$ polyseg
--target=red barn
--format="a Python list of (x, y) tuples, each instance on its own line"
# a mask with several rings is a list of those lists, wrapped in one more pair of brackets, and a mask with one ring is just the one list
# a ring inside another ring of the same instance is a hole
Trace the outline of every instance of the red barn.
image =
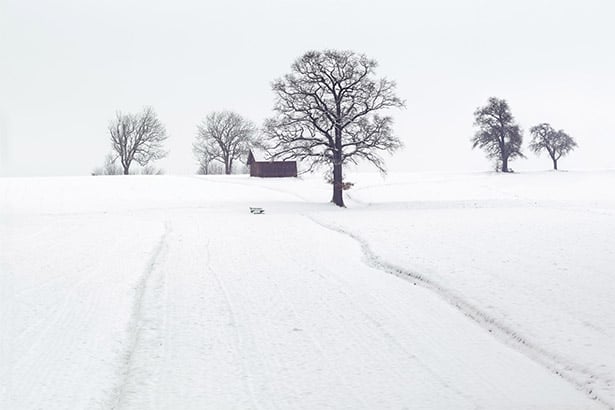
[(297, 165), (296, 161), (280, 161), (266, 160), (267, 155), (256, 150), (251, 149), (248, 156), (247, 164), (250, 169), (250, 176), (255, 177), (297, 177)]

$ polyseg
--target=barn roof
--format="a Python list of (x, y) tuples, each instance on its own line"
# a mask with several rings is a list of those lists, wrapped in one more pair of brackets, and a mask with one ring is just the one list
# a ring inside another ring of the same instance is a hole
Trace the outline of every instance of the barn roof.
[(247, 161), (247, 165), (250, 165), (255, 162), (267, 162), (271, 163), (278, 162), (296, 162), (294, 161), (288, 161), (277, 159), (276, 161), (275, 155), (263, 149), (259, 148), (250, 148), (248, 155)]
[(253, 161), (260, 162), (270, 161), (271, 159), (271, 155), (266, 152), (265, 150), (258, 148), (252, 148), (251, 147), (249, 157), (251, 154)]

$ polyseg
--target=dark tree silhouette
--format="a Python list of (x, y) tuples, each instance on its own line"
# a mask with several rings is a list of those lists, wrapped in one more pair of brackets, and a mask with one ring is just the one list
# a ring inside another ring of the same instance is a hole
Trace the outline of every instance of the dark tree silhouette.
[(519, 126), (515, 121), (505, 100), (492, 97), (490, 97), (486, 106), (478, 108), (474, 113), (475, 120), (474, 125), (479, 128), (472, 140), (473, 148), (479, 147), (484, 150), (489, 158), (492, 158), (500, 162), (502, 172), (509, 172), (508, 162), (517, 157), (525, 157), (521, 152), (522, 138), (522, 132)]
[(277, 159), (300, 159), (309, 165), (308, 172), (321, 165), (331, 167), (333, 186), (333, 203), (343, 207), (343, 165), (349, 162), (354, 163), (361, 159), (366, 160), (376, 166), (381, 172), (385, 172), (384, 162), (379, 152), (393, 152), (401, 146), (401, 141), (393, 135), (391, 117), (377, 115), (380, 111), (394, 107), (403, 107), (404, 103), (395, 94), (395, 83), (385, 78), (374, 78), (377, 61), (351, 51), (328, 50), (323, 52), (309, 51), (291, 65), (291, 73), (273, 82), (272, 87), (276, 97), (274, 106), (275, 116), (265, 122), (264, 133), (267, 139), (263, 142)]
[(165, 157), (167, 153), (163, 149), (162, 144), (167, 138), (165, 127), (161, 123), (151, 107), (146, 107), (141, 114), (123, 114), (119, 111), (116, 115), (116, 119), (109, 124), (109, 130), (111, 138), (112, 148), (120, 162), (124, 175), (128, 175), (130, 167), (133, 161), (144, 167), (145, 167), (152, 161)]
[(256, 129), (253, 123), (234, 112), (225, 111), (210, 113), (202, 123), (197, 126), (198, 130), (196, 140), (193, 144), (193, 152), (199, 163), (200, 173), (208, 173), (211, 162), (218, 161), (224, 165), (225, 174), (231, 174), (234, 161), (246, 156), (249, 148), (248, 148), (256, 132)]
[(561, 157), (566, 155), (575, 148), (577, 144), (574, 139), (562, 130), (557, 131), (551, 127), (551, 125), (547, 123), (542, 123), (531, 128), (532, 139), (529, 148), (537, 154), (544, 150), (547, 151), (553, 162), (554, 171), (558, 169), (558, 161)]

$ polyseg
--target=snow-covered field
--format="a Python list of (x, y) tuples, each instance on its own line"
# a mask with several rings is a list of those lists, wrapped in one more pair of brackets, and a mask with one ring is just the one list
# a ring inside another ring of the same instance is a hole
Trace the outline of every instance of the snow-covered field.
[[(383, 180), (376, 175), (355, 175), (345, 210), (326, 203), (331, 193), (321, 179), (252, 179), (241, 176), (178, 177), (157, 176), (0, 179), (0, 409), (405, 409), (607, 409), (615, 406), (615, 223), (615, 172), (548, 172), (520, 174), (396, 174)], [(265, 215), (250, 215), (248, 206), (265, 207)]]

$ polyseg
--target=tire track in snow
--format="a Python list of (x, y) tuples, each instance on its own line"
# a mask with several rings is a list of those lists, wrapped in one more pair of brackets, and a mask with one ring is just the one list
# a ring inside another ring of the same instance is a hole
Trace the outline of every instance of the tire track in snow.
[(160, 239), (152, 251), (144, 272), (141, 276), (135, 288), (135, 296), (131, 313), (128, 325), (128, 345), (125, 351), (122, 355), (122, 363), (119, 373), (119, 380), (113, 391), (110, 401), (110, 408), (114, 410), (121, 408), (126, 397), (126, 388), (129, 383), (135, 376), (135, 353), (138, 348), (142, 338), (142, 334), (146, 332), (144, 320), (146, 305), (145, 301), (146, 295), (150, 289), (152, 276), (166, 246), (167, 238), (171, 230), (169, 221), (166, 221), (164, 231)]
[(206, 258), (207, 262), (206, 269), (213, 277), (224, 298), (224, 302), (226, 306), (233, 330), (233, 342), (235, 355), (241, 366), (242, 374), (242, 382), (246, 390), (249, 394), (251, 404), (253, 409), (263, 409), (257, 398), (249, 369), (246, 363), (246, 359), (242, 353), (246, 349), (242, 349), (243, 343), (240, 333), (237, 329), (238, 322), (235, 308), (227, 288), (219, 274), (211, 267), (210, 241), (208, 240), (206, 244)]
[(598, 402), (610, 410), (615, 410), (615, 405), (592, 390), (591, 383), (601, 379), (582, 366), (578, 365), (550, 352), (526, 339), (522, 334), (496, 319), (442, 285), (414, 271), (397, 266), (384, 260), (372, 251), (367, 241), (359, 236), (339, 226), (323, 222), (311, 215), (303, 215), (323, 228), (348, 236), (357, 242), (360, 246), (367, 265), (371, 267), (424, 287), (438, 295), (443, 299), (486, 330), (498, 340), (521, 353), (571, 384), (578, 390), (582, 391), (590, 398)]
[[(319, 277), (344, 296), (352, 305), (354, 310), (364, 317), (366, 323), (370, 323), (377, 331), (372, 333), (370, 337), (386, 340), (389, 345), (394, 346), (410, 358), (426, 373), (430, 375), (446, 389), (462, 398), (466, 399), (468, 403), (473, 403), (475, 410), (483, 409), (477, 404), (474, 398), (454, 386), (443, 378), (435, 371), (427, 365), (409, 349), (407, 345), (401, 342), (398, 338), (385, 328), (382, 325), (366, 307), (365, 302), (360, 296), (353, 296), (352, 286), (345, 280), (334, 274), (325, 275), (318, 273)], [(355, 328), (351, 326), (345, 330), (354, 336), (348, 338), (358, 344), (361, 344), (361, 340), (365, 338), (365, 334), (357, 333)], [(313, 338), (316, 345), (324, 354), (325, 350), (317, 340)], [(292, 306), (292, 302), (289, 302), (292, 310), (296, 317), (300, 317)], [(379, 302), (380, 306), (393, 314), (382, 302)], [(341, 379), (340, 384), (344, 384), (342, 375), (336, 372)], [(375, 350), (372, 354), (381, 354), (382, 351)], [(398, 372), (398, 379), (401, 380), (404, 376)], [(311, 336), (309, 329), (304, 330)], [(332, 306), (331, 311), (336, 310)], [(329, 362), (334, 363), (330, 359)]]

